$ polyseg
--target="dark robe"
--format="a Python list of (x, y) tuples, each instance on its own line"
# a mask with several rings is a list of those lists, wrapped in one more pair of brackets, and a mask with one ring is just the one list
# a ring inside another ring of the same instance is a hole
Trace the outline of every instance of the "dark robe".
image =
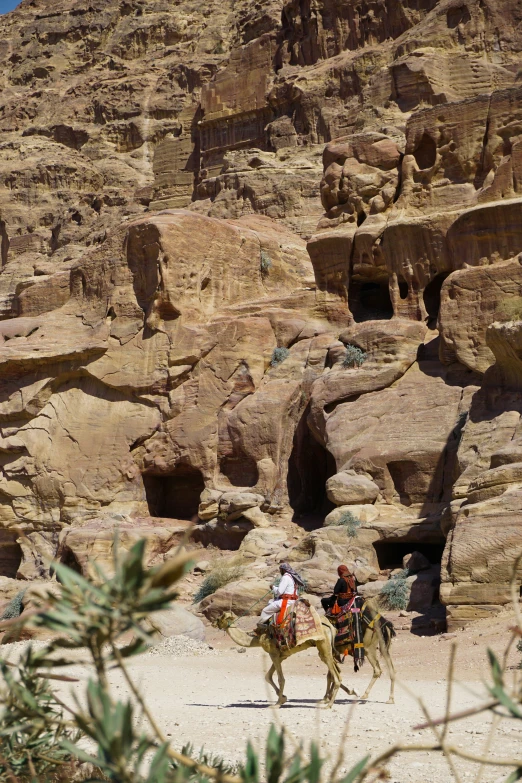
[[(340, 598), (339, 593), (351, 593), (353, 596), (352, 588), (346, 578), (340, 576), (334, 588), (333, 593), (330, 597), (322, 598), (321, 601), (323, 608), (326, 611), (330, 610), (334, 605), (337, 599), (338, 606), (344, 606), (352, 598)], [(350, 582), (353, 580), (353, 585), (355, 588), (355, 579), (352, 575)]]

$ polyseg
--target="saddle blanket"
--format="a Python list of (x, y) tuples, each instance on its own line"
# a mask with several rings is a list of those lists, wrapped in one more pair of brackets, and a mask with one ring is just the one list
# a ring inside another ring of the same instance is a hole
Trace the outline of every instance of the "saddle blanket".
[(306, 600), (299, 599), (288, 608), (281, 623), (276, 622), (277, 616), (271, 620), (269, 626), (269, 632), (280, 650), (285, 651), (305, 642), (321, 639), (324, 634), (321, 623), (321, 619), (315, 610)]

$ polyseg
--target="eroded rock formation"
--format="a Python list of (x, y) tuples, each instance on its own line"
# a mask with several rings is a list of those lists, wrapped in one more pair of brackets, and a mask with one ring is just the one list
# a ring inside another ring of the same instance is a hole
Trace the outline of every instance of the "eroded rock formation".
[[(53, 557), (88, 573), (93, 561), (110, 562), (112, 532), (119, 527), (123, 546), (145, 534), (152, 563), (168, 555), (194, 520), (193, 544), (237, 550), (255, 567), (237, 592), (252, 598), (261, 594), (279, 557), (299, 563), (313, 595), (328, 591), (335, 561), (352, 563), (362, 583), (377, 584), (415, 550), (440, 567), (440, 595), (454, 628), (507, 603), (512, 562), (522, 547), (522, 154), (521, 15), (516, 0), (428, 0), (419, 3), (319, 0), (193, 3), (189, 1), (23, 0), (17, 10), (1, 18), (0, 165), (0, 574), (13, 592), (12, 579), (48, 578)], [(429, 603), (437, 586), (432, 572), (411, 579)], [(234, 594), (233, 585), (206, 602), (209, 616)], [(338, 523), (355, 518), (355, 530)]]

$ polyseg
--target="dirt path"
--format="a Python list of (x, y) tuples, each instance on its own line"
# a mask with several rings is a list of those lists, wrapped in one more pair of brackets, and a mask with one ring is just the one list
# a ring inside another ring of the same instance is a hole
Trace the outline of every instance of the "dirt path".
[[(132, 663), (132, 671), (158, 720), (177, 748), (191, 741), (196, 750), (202, 747), (231, 761), (243, 759), (247, 738), (261, 748), (271, 722), (283, 724), (293, 736), (306, 745), (314, 739), (330, 759), (335, 758), (346, 721), (350, 720), (349, 734), (345, 742), (342, 769), (347, 769), (366, 754), (374, 755), (396, 742), (413, 744), (433, 739), (429, 731), (415, 732), (412, 727), (425, 719), (416, 698), (421, 698), (436, 718), (443, 715), (445, 707), (447, 663), (451, 642), (436, 637), (417, 637), (405, 631), (399, 631), (393, 650), (400, 683), (397, 688), (395, 705), (386, 705), (390, 683), (385, 675), (375, 686), (369, 702), (363, 703), (342, 696), (331, 710), (316, 709), (317, 702), (324, 694), (326, 681), (325, 670), (313, 649), (287, 660), (285, 665), (287, 705), (278, 712), (269, 706), (275, 699), (264, 683), (264, 673), (268, 667), (267, 658), (261, 650), (240, 651), (227, 636), (209, 628), (208, 641), (215, 649), (210, 655), (173, 657), (146, 654)], [(504, 618), (458, 635), (457, 677), (452, 704), (454, 710), (466, 709), (488, 696), (483, 681), (487, 678), (486, 645), (503, 650), (511, 618)], [(404, 754), (390, 763), (391, 781), (398, 783), (448, 783), (452, 780), (446, 760), (437, 752)], [(488, 737), (491, 717), (487, 714), (456, 723), (450, 731), (451, 742), (458, 748), (482, 754)], [(497, 739), (490, 751), (493, 757), (520, 756), (521, 721), (503, 721), (497, 733)], [(372, 672), (367, 664), (357, 676), (348, 661), (344, 666), (344, 679), (362, 693)], [(480, 783), (492, 783), (507, 779), (509, 770), (486, 768)], [(456, 763), (463, 781), (476, 781), (477, 767), (461, 761)], [(114, 681), (119, 695), (127, 690), (118, 675)], [(521, 657), (515, 652), (514, 663)]]

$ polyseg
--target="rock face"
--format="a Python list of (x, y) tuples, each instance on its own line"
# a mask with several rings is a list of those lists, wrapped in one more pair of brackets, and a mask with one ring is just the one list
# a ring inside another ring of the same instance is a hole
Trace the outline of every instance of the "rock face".
[[(520, 11), (516, 0), (431, 0), (418, 4), (346, 0), (195, 3), (160, 0), (23, 0), (16, 10), (0, 18), (0, 489), (0, 578), (48, 580), (53, 557), (88, 574), (94, 562), (109, 568), (115, 528), (127, 545), (145, 536), (152, 564), (191, 535), (191, 545), (236, 549), (253, 566), (238, 588), (249, 601), (259, 596), (282, 556), (303, 568), (311, 595), (329, 592), (335, 564), (347, 562), (371, 588), (414, 554), (424, 565), (411, 584), (416, 607), (436, 599), (438, 577), (451, 628), (486, 615), (508, 601), (512, 564), (521, 546), (522, 440), (522, 112)], [(242, 604), (228, 585), (207, 600), (207, 615)]]

